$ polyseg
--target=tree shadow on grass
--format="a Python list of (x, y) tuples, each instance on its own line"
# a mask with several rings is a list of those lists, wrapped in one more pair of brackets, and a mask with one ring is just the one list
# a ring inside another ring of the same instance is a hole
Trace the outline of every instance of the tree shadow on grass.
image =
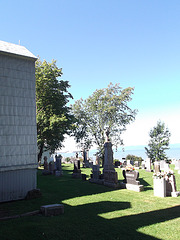
[[(69, 207), (66, 205), (67, 209), (77, 213), (77, 218), (75, 217), (74, 221), (78, 221), (79, 218), (80, 225), (76, 225), (76, 229), (75, 234), (73, 239), (109, 239), (113, 240), (124, 239), (130, 240), (135, 239), (144, 239), (149, 240), (162, 239), (145, 234), (137, 231), (139, 228), (175, 219), (180, 217), (180, 206), (177, 206), (169, 208), (132, 215), (124, 216), (112, 219), (107, 219), (102, 215), (108, 212), (111, 218), (111, 212), (125, 209), (130, 208), (130, 202), (120, 202), (102, 201), (104, 202), (91, 203), (73, 207)], [(90, 226), (90, 231), (88, 230)], [(82, 225), (83, 221), (83, 227)]]
[(142, 185), (144, 185), (144, 191), (150, 190), (154, 190), (153, 189), (149, 183), (142, 178), (140, 178), (137, 180), (140, 181), (141, 186)]
[(89, 181), (82, 181), (82, 179), (76, 179), (72, 178), (72, 170), (63, 170), (63, 176), (59, 177), (52, 175), (43, 176), (41, 172), (39, 170), (38, 175), (38, 188), (40, 188), (42, 192), (42, 198), (38, 200), (39, 199), (35, 200), (41, 202), (40, 204), (47, 204), (49, 203), (52, 198), (54, 202), (56, 200), (59, 202), (68, 199), (90, 195), (108, 192), (115, 191), (116, 189), (109, 188), (105, 186), (96, 184), (89, 183)]

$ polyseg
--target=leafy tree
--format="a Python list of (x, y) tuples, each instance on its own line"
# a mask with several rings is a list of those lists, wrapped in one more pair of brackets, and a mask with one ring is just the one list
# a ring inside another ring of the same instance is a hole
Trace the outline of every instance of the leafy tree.
[(158, 161), (162, 160), (166, 160), (168, 159), (166, 155), (165, 150), (168, 150), (169, 148), (169, 141), (171, 134), (168, 129), (169, 128), (165, 128), (165, 124), (160, 121), (158, 121), (156, 126), (152, 129), (151, 129), (149, 134), (150, 138), (148, 146), (149, 146), (149, 148), (145, 147), (146, 152), (147, 156), (152, 160), (153, 163), (156, 159)]
[(129, 160), (142, 162), (143, 161), (142, 157), (140, 157), (133, 155), (129, 154), (126, 156), (126, 160)]
[(117, 84), (113, 85), (111, 82), (107, 88), (97, 90), (90, 96), (85, 100), (81, 99), (75, 102), (75, 103), (72, 107), (74, 116), (77, 120), (74, 134), (77, 142), (78, 142), (83, 146), (90, 147), (94, 143), (98, 146), (99, 156), (102, 157), (104, 150), (104, 146), (105, 138), (104, 133), (107, 128), (110, 130), (110, 137), (112, 142), (116, 147), (122, 144), (121, 133), (126, 129), (126, 125), (131, 123), (135, 118), (137, 110), (133, 110), (128, 106), (128, 102), (131, 101), (131, 97), (134, 89), (130, 87), (123, 89)]
[(45, 59), (42, 63), (39, 58), (36, 62), (35, 74), (36, 78), (36, 104), (37, 126), (37, 142), (39, 151), (38, 156), (38, 160), (40, 161), (43, 151), (49, 150), (52, 152), (59, 147), (62, 148), (62, 143), (64, 139), (64, 134), (69, 134), (73, 121), (73, 117), (70, 113), (70, 109), (67, 104), (72, 96), (67, 90), (70, 86), (67, 81), (57, 79), (62, 76), (62, 69), (59, 69), (56, 65), (56, 61), (52, 61), (51, 63), (46, 62)]

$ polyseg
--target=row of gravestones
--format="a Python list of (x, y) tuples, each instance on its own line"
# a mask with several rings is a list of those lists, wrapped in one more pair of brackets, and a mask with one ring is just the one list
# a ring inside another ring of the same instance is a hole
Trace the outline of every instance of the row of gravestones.
[(61, 162), (61, 157), (56, 156), (55, 159), (55, 163), (54, 161), (50, 161), (48, 164), (47, 158), (45, 155), (44, 160), (44, 170), (42, 172), (43, 175), (48, 175), (52, 174), (56, 176), (60, 176), (63, 175), (62, 167)]
[(175, 177), (174, 175), (170, 175), (170, 176), (159, 178), (154, 177), (153, 181), (154, 189), (154, 196), (163, 197), (171, 196), (174, 197), (178, 197), (180, 194), (180, 192), (177, 191), (176, 186), (176, 182)]
[[(123, 169), (124, 168), (130, 164), (134, 166), (136, 170), (137, 169), (140, 167), (140, 163), (139, 161), (135, 161), (135, 162), (131, 160), (124, 160), (123, 164), (122, 165)], [(167, 171), (171, 168), (169, 168), (169, 164), (164, 160), (160, 160), (162, 161), (157, 162), (158, 165), (159, 163), (159, 167), (161, 171)], [(147, 158), (146, 163), (142, 163), (141, 165), (141, 169), (146, 169), (148, 171), (153, 171), (151, 166), (152, 166), (150, 159), (148, 159)], [(179, 175), (180, 173), (180, 160), (176, 160), (178, 161), (175, 161), (175, 169), (178, 170)], [(115, 167), (120, 167), (120, 163), (119, 161), (115, 161)], [(153, 167), (155, 171), (156, 165), (156, 161), (155, 164), (154, 163)]]
[[(102, 175), (99, 169), (99, 165), (93, 165), (92, 168), (92, 172), (90, 180), (90, 182), (99, 184), (103, 184), (110, 187), (117, 188), (119, 187), (117, 173), (114, 168), (113, 161), (112, 146), (111, 142), (106, 142), (105, 145), (105, 159), (103, 173)], [(141, 183), (137, 180), (139, 176), (139, 172), (137, 171), (131, 171), (123, 170), (124, 181), (121, 184), (121, 188), (126, 188), (130, 190), (138, 191), (139, 192), (143, 190), (144, 186), (140, 184)], [(50, 162), (48, 165), (47, 160), (47, 158), (44, 159), (44, 169), (43, 174), (45, 175), (50, 174), (54, 174), (57, 176), (61, 176), (62, 174), (61, 163), (61, 158), (56, 157), (56, 162)], [(165, 181), (166, 186), (163, 189), (165, 188), (165, 196), (168, 196), (170, 192), (176, 192), (176, 187), (174, 174), (173, 177)], [(74, 163), (74, 169), (72, 175), (72, 177), (76, 178), (80, 178), (82, 177), (85, 181), (86, 180), (86, 176), (81, 174), (80, 165), (80, 160), (75, 160)], [(160, 172), (160, 169), (165, 171), (169, 169), (169, 165), (164, 161), (160, 161), (162, 162), (155, 162), (154, 165), (154, 172), (156, 173)], [(154, 194), (156, 192), (161, 192), (160, 186), (157, 184), (153, 184), (159, 187), (154, 190)]]
[[(154, 172), (156, 176), (153, 180), (154, 188), (154, 195), (157, 196), (162, 197), (171, 196), (175, 197), (179, 196), (180, 193), (177, 191), (176, 184), (175, 175), (171, 173), (171, 171), (168, 163), (165, 163), (167, 162), (162, 160), (160, 161), (155, 161), (154, 164)], [(180, 174), (180, 160), (178, 160), (176, 166), (175, 164), (175, 168)], [(165, 175), (162, 177), (162, 174), (164, 170)], [(161, 176), (161, 177), (158, 177), (158, 173)]]
[[(109, 167), (105, 166), (107, 170), (103, 171), (102, 175), (100, 169), (99, 165), (93, 165), (92, 168), (92, 172), (91, 177), (89, 181), (92, 183), (103, 184), (107, 186), (117, 188), (118, 186), (117, 172), (113, 171), (112, 166), (107, 169)], [(139, 172), (137, 171), (133, 171), (123, 170), (123, 174), (124, 180), (120, 183), (120, 187), (135, 191), (140, 192), (144, 190), (144, 186), (138, 181), (139, 176)], [(176, 185), (175, 176), (173, 175), (169, 178), (167, 178), (164, 182), (164, 186), (162, 191), (162, 186), (158, 184), (157, 183), (156, 179), (155, 178), (154, 189), (154, 195), (157, 196), (163, 197), (168, 196), (172, 196), (177, 197), (179, 193), (178, 193), (176, 189)], [(86, 179), (85, 173), (81, 175), (80, 165), (80, 161), (76, 160), (74, 163), (74, 168), (72, 176), (75, 178), (80, 178), (81, 176), (83, 180), (87, 180)], [(154, 172), (158, 172), (160, 169), (160, 164), (155, 163), (155, 165)], [(162, 163), (161, 166), (162, 170), (167, 169), (166, 166), (163, 167)], [(162, 195), (161, 193), (163, 190), (164, 194)]]

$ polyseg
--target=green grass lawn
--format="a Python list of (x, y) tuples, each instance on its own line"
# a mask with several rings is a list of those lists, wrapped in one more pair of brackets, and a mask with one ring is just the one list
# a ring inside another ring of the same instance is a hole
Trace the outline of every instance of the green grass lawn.
[[(63, 177), (56, 177), (51, 175), (47, 176), (43, 176), (40, 169), (38, 172), (38, 186), (41, 190), (42, 194), (41, 198), (30, 200), (24, 200), (0, 204), (0, 211), (10, 215), (20, 214), (40, 209), (40, 206), (48, 204), (60, 203), (64, 204), (65, 213), (59, 216), (47, 217), (40, 215), (25, 217), (3, 221), (0, 221), (0, 240), (53, 239), (53, 240), (64, 239), (87, 239), (85, 240), (94, 239), (106, 240), (123, 239), (135, 239), (139, 240), (144, 239), (180, 239), (180, 197), (174, 198), (171, 197), (161, 198), (153, 196), (153, 181), (152, 174), (143, 170), (139, 170), (140, 176), (140, 181), (144, 186), (144, 191), (139, 193), (124, 189), (115, 190), (101, 185), (92, 184), (87, 181), (83, 181), (80, 179), (74, 179), (71, 177), (73, 166), (67, 164), (63, 166)], [(180, 175), (175, 170), (177, 188), (180, 192)], [(121, 169), (116, 169), (120, 182), (123, 178)], [(80, 169), (90, 177), (91, 169)]]

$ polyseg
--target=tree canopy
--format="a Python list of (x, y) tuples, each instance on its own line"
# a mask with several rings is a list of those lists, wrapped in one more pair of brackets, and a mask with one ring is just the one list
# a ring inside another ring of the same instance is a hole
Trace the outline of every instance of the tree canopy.
[(64, 134), (69, 134), (73, 121), (73, 117), (70, 113), (70, 109), (67, 105), (72, 96), (68, 91), (69, 85), (68, 81), (58, 80), (62, 75), (62, 69), (57, 67), (55, 60), (50, 63), (46, 62), (45, 59), (42, 63), (39, 58), (36, 62), (35, 70), (36, 84), (36, 104), (37, 126), (37, 141), (39, 152), (38, 159), (40, 159), (44, 150), (49, 150), (54, 153), (55, 148), (62, 147), (62, 143), (64, 139)]
[(147, 156), (152, 160), (153, 163), (155, 161), (166, 160), (168, 159), (166, 154), (165, 151), (169, 149), (169, 142), (171, 134), (168, 129), (168, 128), (165, 127), (165, 124), (160, 121), (158, 121), (156, 126), (152, 129), (151, 129), (149, 134), (150, 138), (148, 146), (150, 148), (145, 147), (146, 152)]
[(142, 162), (143, 161), (142, 157), (140, 157), (133, 155), (129, 154), (126, 156), (126, 160), (129, 160)]
[(113, 85), (114, 84), (110, 83), (107, 88), (97, 90), (90, 96), (85, 100), (81, 99), (75, 102), (76, 103), (72, 106), (73, 114), (77, 120), (74, 134), (77, 142), (81, 144), (82, 147), (89, 148), (94, 142), (98, 147), (99, 152), (102, 156), (104, 147), (105, 137), (104, 133), (107, 128), (110, 132), (110, 137), (113, 144), (116, 148), (117, 146), (122, 144), (121, 133), (126, 129), (126, 125), (131, 123), (135, 118), (137, 110), (133, 110), (127, 105), (131, 100), (131, 95), (133, 94), (134, 88), (130, 87), (123, 89), (117, 84)]

